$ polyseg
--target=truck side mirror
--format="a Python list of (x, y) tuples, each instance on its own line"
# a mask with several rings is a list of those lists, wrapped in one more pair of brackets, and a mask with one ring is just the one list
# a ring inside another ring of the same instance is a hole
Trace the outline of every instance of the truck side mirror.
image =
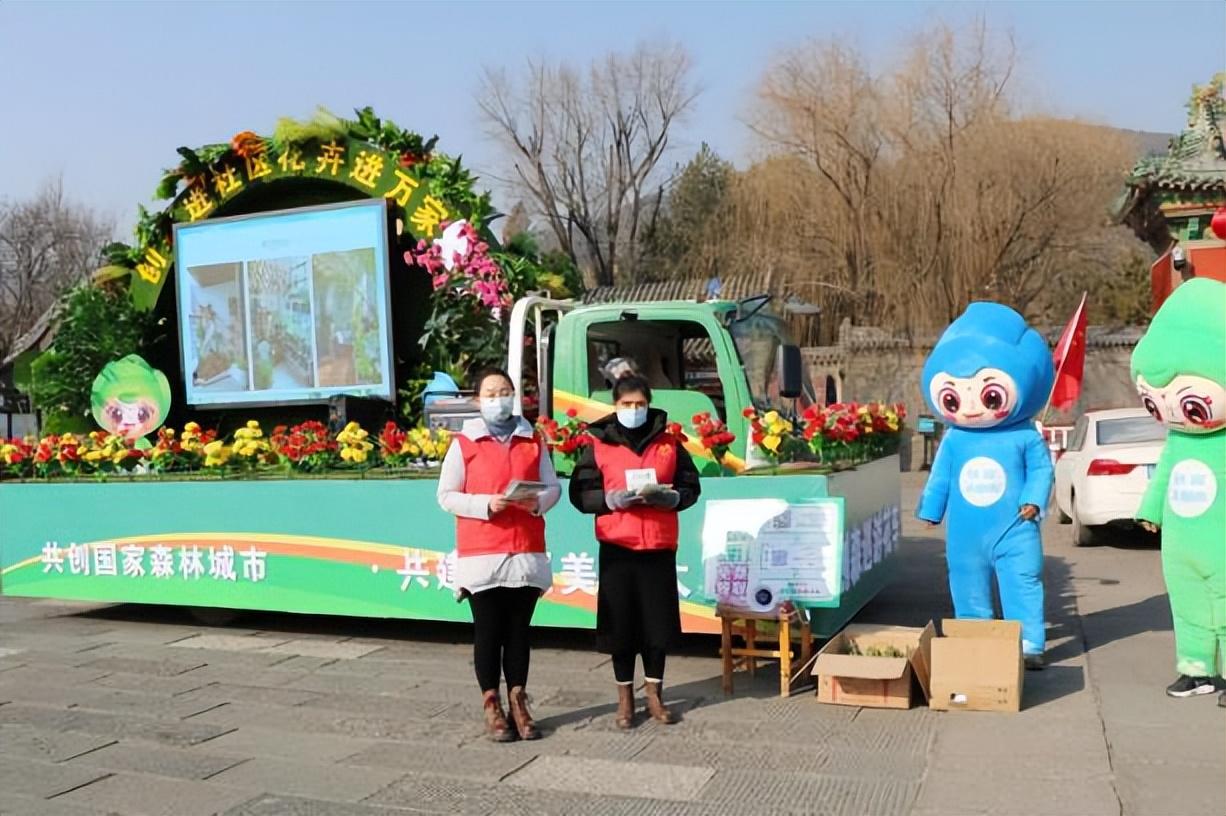
[(804, 368), (800, 347), (793, 345), (782, 345), (777, 349), (776, 366), (780, 395), (783, 399), (797, 399), (802, 396), (804, 384)]

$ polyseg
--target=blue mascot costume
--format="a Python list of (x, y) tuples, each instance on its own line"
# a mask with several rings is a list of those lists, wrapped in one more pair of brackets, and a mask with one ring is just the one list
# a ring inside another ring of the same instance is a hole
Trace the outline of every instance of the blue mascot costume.
[(1045, 647), (1043, 559), (1039, 522), (1048, 503), (1053, 480), (1051, 455), (1033, 420), (1049, 398), (1054, 376), (1052, 357), (1045, 340), (1013, 310), (997, 303), (975, 302), (947, 328), (923, 366), (922, 383), (930, 406), (947, 427), (916, 513), (920, 519), (936, 525), (948, 515), (947, 558), (951, 593), (957, 618), (994, 619), (992, 581), (995, 576), (1005, 619), (1020, 620), (1027, 668), (1040, 668)]

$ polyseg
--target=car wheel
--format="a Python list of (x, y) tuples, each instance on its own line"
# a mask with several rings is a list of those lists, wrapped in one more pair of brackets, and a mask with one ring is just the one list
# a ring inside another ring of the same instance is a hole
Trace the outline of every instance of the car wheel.
[(1056, 507), (1058, 523), (1062, 525), (1066, 525), (1072, 523), (1072, 518), (1061, 509), (1057, 500)]
[(1075, 502), (1071, 508), (1071, 513), (1072, 535), (1074, 546), (1079, 547), (1086, 547), (1095, 544), (1097, 539), (1096, 532), (1096, 528), (1082, 524), (1077, 515)]

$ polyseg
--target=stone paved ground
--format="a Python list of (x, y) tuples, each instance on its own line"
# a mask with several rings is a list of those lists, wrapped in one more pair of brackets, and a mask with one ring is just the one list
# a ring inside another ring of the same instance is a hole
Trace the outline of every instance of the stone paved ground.
[[(548, 735), (539, 742), (496, 746), (483, 741), (464, 627), (259, 614), (234, 627), (202, 628), (174, 610), (0, 599), (0, 814), (175, 814), (374, 816), (399, 813), (767, 814), (1198, 814), (1225, 813), (1226, 715), (1211, 698), (1170, 702), (1161, 691), (1172, 678), (1172, 637), (1155, 548), (1122, 538), (1103, 548), (1070, 548), (1068, 528), (1047, 527), (1049, 613), (1054, 666), (1027, 679), (1024, 711), (1017, 715), (875, 710), (819, 706), (808, 692), (779, 700), (769, 669), (753, 683), (739, 676), (736, 697), (721, 696), (713, 639), (690, 641), (687, 655), (669, 661), (667, 696), (684, 711), (684, 722), (670, 728), (648, 724), (627, 735), (613, 729), (609, 666), (582, 634), (543, 632), (533, 663), (535, 709)], [(860, 616), (864, 620), (912, 625), (949, 613), (940, 543), (910, 525), (898, 580)], [(912, 504), (921, 479), (907, 475), (904, 504)]]

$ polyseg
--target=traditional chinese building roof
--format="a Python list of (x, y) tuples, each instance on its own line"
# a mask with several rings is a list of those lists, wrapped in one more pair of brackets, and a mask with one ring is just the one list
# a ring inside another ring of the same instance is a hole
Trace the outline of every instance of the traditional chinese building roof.
[(1219, 74), (1208, 84), (1196, 88), (1188, 104), (1189, 116), (1187, 127), (1180, 135), (1172, 139), (1166, 155), (1142, 159), (1135, 166), (1127, 180), (1127, 188), (1114, 209), (1116, 219), (1131, 226), (1139, 236), (1162, 251), (1168, 238), (1161, 212), (1164, 206), (1203, 204), (1207, 206), (1219, 206), (1226, 201), (1226, 143), (1223, 139), (1223, 129), (1226, 125), (1226, 101), (1223, 97), (1223, 75)]

